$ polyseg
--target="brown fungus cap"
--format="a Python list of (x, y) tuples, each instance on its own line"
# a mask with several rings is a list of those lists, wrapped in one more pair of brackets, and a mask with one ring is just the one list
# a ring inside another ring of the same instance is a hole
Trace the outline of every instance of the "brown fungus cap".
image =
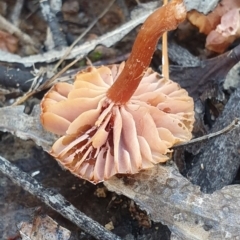
[(53, 156), (66, 168), (70, 170), (74, 175), (95, 183), (103, 181), (118, 173), (127, 174), (134, 174), (143, 169), (147, 169), (152, 167), (158, 163), (168, 161), (168, 157), (169, 149), (175, 144), (185, 142), (191, 139), (191, 134), (194, 120), (193, 101), (186, 91), (173, 81), (162, 78), (158, 73), (154, 72), (149, 67), (132, 97), (125, 105), (118, 105), (110, 102), (106, 96), (106, 92), (123, 69), (124, 63), (123, 64), (96, 68), (90, 67), (84, 71), (77, 74), (74, 84), (60, 83), (56, 84), (45, 96), (42, 102), (42, 111), (41, 120), (46, 129), (57, 134), (64, 135), (55, 142), (50, 153)]

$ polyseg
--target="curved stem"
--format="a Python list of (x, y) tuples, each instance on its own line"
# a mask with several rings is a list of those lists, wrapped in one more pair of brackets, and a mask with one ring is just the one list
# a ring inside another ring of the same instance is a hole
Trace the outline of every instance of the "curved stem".
[(150, 63), (158, 41), (159, 39), (165, 31), (169, 31), (175, 29), (178, 25), (181, 22), (185, 19), (186, 15), (186, 10), (181, 0), (173, 0), (172, 2), (158, 9), (153, 13), (149, 16), (141, 28), (133, 46), (132, 51), (128, 60), (127, 61), (123, 70), (117, 79), (108, 91), (107, 96), (110, 100), (118, 104), (123, 104), (127, 102), (131, 97), (137, 88), (144, 74)]

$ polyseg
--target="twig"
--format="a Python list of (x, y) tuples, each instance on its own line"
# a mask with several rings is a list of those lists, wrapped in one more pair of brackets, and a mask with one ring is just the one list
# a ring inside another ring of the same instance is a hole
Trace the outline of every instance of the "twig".
[(51, 33), (55, 47), (55, 48), (59, 48), (65, 46), (67, 46), (67, 43), (64, 35), (61, 30), (54, 13), (53, 13), (49, 4), (48, 0), (41, 0), (40, 3), (41, 8), (44, 18), (47, 22), (51, 31)]
[(24, 33), (18, 28), (8, 21), (2, 16), (0, 14), (0, 29), (4, 30), (10, 33), (11, 34), (15, 35), (17, 37), (24, 43), (32, 46), (37, 53), (39, 51), (36, 48), (36, 44), (30, 36)]
[(20, 186), (24, 189), (38, 198), (51, 208), (56, 211), (64, 217), (68, 219), (75, 224), (84, 231), (97, 239), (102, 240), (120, 240), (121, 238), (112, 233), (77, 209), (60, 194), (55, 191), (51, 189), (46, 189), (32, 177), (26, 173), (22, 171), (17, 167), (12, 164), (6, 159), (0, 156), (0, 170), (3, 174), (7, 176), (14, 182)]
[(59, 61), (55, 66), (53, 70), (54, 73), (56, 70), (60, 65), (66, 58), (70, 53), (71, 51), (78, 42), (87, 34), (98, 21), (100, 19), (106, 14), (115, 1), (116, 0), (112, 0), (102, 13), (96, 18), (82, 34), (78, 37), (66, 51), (65, 53)]
[(237, 118), (233, 120), (231, 124), (230, 124), (226, 127), (219, 131), (205, 135), (204, 136), (193, 139), (185, 143), (182, 143), (174, 146), (173, 148), (176, 148), (192, 144), (206, 140), (207, 140), (214, 137), (218, 136), (231, 131), (236, 128), (240, 126), (240, 119)]

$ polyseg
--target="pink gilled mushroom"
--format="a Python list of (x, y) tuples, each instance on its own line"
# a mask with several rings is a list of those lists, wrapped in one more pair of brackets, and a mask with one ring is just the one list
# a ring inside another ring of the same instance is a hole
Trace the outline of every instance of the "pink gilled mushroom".
[(134, 174), (144, 169), (148, 169), (159, 163), (169, 160), (170, 148), (175, 144), (185, 142), (191, 139), (191, 133), (194, 121), (193, 100), (184, 89), (181, 89), (179, 85), (168, 79), (163, 78), (157, 73), (148, 67), (157, 42), (163, 32), (176, 28), (179, 23), (185, 19), (186, 11), (181, 0), (176, 0), (156, 10), (146, 21), (140, 31), (134, 44), (132, 52), (127, 62), (119, 65), (103, 66), (98, 68), (90, 67), (76, 75), (73, 85), (66, 83), (58, 83), (51, 88), (42, 101), (41, 105), (42, 109), (41, 120), (44, 127), (49, 131), (62, 136), (53, 144), (50, 154), (56, 158), (60, 164), (77, 176), (93, 183), (101, 182), (116, 174)]

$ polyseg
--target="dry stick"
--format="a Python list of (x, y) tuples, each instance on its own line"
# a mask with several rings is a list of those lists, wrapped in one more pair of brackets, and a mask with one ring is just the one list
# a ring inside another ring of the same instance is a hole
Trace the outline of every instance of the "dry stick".
[[(167, 79), (169, 79), (169, 65), (168, 54), (168, 50), (167, 41), (168, 43), (167, 36), (167, 32), (165, 32), (162, 37), (162, 68), (163, 66), (162, 72), (163, 76)], [(164, 0), (163, 3), (164, 5), (168, 3), (168, 0)]]
[(214, 137), (218, 136), (231, 131), (236, 128), (240, 126), (240, 119), (237, 118), (233, 120), (231, 124), (230, 124), (226, 127), (219, 131), (205, 135), (204, 136), (193, 139), (185, 143), (182, 143), (174, 146), (173, 148), (181, 147), (184, 146), (192, 144), (206, 140), (207, 140)]
[(51, 189), (46, 189), (32, 177), (28, 174), (22, 171), (17, 167), (1, 156), (0, 157), (0, 170), (3, 174), (7, 176), (14, 182), (30, 193), (37, 197), (47, 205), (72, 222), (87, 233), (99, 240), (120, 240), (121, 238), (114, 234), (109, 231), (101, 225), (87, 216), (83, 213), (77, 209), (60, 194)]
[(56, 70), (65, 59), (70, 53), (71, 51), (78, 42), (87, 34), (98, 21), (100, 19), (106, 14), (111, 7), (115, 1), (116, 0), (112, 0), (103, 12), (96, 18), (82, 34), (77, 38), (67, 50), (63, 56), (55, 66), (53, 70), (54, 73)]

